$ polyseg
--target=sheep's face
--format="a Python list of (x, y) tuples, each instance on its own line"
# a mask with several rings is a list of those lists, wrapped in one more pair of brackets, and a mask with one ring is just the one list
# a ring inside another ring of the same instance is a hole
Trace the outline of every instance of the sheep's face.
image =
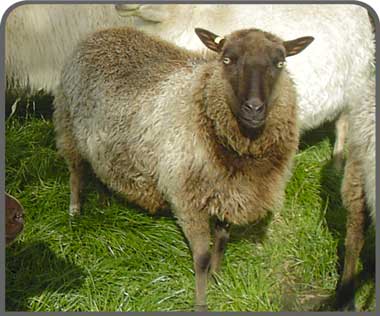
[(219, 62), (223, 70), (224, 77), (228, 86), (231, 88), (228, 98), (230, 102), (231, 110), (235, 117), (243, 134), (253, 137), (262, 129), (265, 123), (278, 79), (285, 66), (285, 57), (297, 54), (305, 48), (313, 41), (313, 37), (304, 37), (291, 41), (285, 42), (272, 34), (255, 29), (250, 29), (237, 31), (224, 38), (202, 29), (196, 29), (197, 34), (205, 45), (210, 49), (219, 53)]
[(6, 200), (6, 244), (8, 244), (14, 240), (17, 236), (23, 229), (24, 224), (23, 213), (24, 215), (23, 209), (20, 203), (14, 198), (6, 194), (5, 196)]

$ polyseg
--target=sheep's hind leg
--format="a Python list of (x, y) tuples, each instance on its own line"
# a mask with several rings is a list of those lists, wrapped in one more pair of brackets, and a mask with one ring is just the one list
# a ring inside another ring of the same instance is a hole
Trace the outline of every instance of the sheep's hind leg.
[(341, 170), (343, 168), (344, 156), (344, 146), (348, 129), (348, 121), (347, 114), (343, 113), (341, 113), (335, 125), (336, 134), (336, 138), (334, 146), (333, 155), (333, 162), (334, 166), (337, 170)]
[(223, 257), (229, 238), (229, 225), (228, 223), (217, 220), (215, 224), (215, 240), (212, 253), (211, 260), (210, 274), (212, 275), (217, 274), (220, 270), (220, 268)]
[[(84, 162), (76, 147), (73, 135), (72, 135), (70, 126), (61, 128), (63, 127), (59, 125), (56, 129), (57, 139), (57, 147), (59, 152), (65, 159), (67, 163), (69, 169), (70, 177), (70, 199), (69, 214), (73, 216), (80, 214), (80, 195), (83, 185), (83, 180)], [(59, 120), (59, 113), (54, 115), (55, 120)]]
[(58, 88), (55, 96), (54, 105), (55, 109), (53, 115), (53, 119), (56, 135), (56, 143), (58, 151), (65, 159), (68, 165), (70, 174), (70, 187), (71, 191), (70, 196), (70, 201), (69, 214), (74, 215), (79, 214), (80, 208), (80, 192), (82, 188), (83, 176), (83, 159), (80, 154), (77, 147), (75, 134), (73, 131), (73, 125), (72, 118), (68, 109), (68, 101), (62, 90)]
[(70, 200), (69, 213), (72, 217), (80, 214), (80, 209), (81, 205), (80, 200), (80, 194), (82, 190), (83, 186), (83, 161), (78, 157), (77, 157), (69, 162), (70, 180), (70, 190), (71, 188), (70, 196)]
[(190, 245), (191, 250), (192, 250), (195, 274), (195, 311), (207, 311), (207, 285), (208, 271), (210, 266), (211, 256), (209, 249), (210, 237), (209, 217), (207, 213), (181, 212), (181, 214), (177, 214), (179, 221), (179, 223)]
[(345, 252), (344, 267), (340, 284), (337, 295), (337, 307), (340, 309), (351, 310), (355, 310), (355, 278), (357, 262), (364, 243), (365, 211), (365, 198), (361, 176), (361, 175), (356, 162), (349, 159), (347, 162), (345, 169), (344, 181), (342, 187), (342, 192), (343, 202), (347, 210), (346, 238), (345, 239)]

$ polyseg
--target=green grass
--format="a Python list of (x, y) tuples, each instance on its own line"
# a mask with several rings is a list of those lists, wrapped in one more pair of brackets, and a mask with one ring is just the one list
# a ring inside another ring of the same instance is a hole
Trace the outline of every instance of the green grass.
[[(119, 197), (112, 196), (107, 206), (101, 206), (93, 175), (88, 172), (82, 216), (73, 219), (68, 216), (69, 191), (67, 166), (56, 153), (52, 121), (33, 117), (20, 118), (12, 117), (6, 123), (6, 190), (20, 199), (26, 211), (26, 224), (23, 234), (6, 251), (6, 311), (183, 311), (193, 309), (194, 275), (190, 251), (179, 227), (171, 216), (153, 216), (135, 208)], [(261, 222), (245, 227), (233, 227), (220, 276), (209, 284), (208, 295), (209, 309), (217, 311), (306, 311), (331, 310), (331, 304), (341, 268), (345, 230), (345, 214), (340, 197), (341, 174), (331, 167), (332, 138), (331, 125), (304, 136), (297, 156), (293, 175), (287, 187), (284, 208)], [(359, 310), (375, 310), (374, 283), (374, 231), (361, 258), (362, 278), (357, 299)]]

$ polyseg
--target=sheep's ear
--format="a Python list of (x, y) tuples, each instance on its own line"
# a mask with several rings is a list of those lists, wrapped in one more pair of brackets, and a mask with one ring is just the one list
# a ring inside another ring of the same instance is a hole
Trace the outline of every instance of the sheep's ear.
[(286, 50), (286, 54), (287, 56), (291, 56), (295, 55), (299, 53), (307, 47), (314, 39), (314, 38), (309, 36), (307, 37), (302, 37), (289, 41), (282, 42)]
[(200, 28), (195, 28), (195, 32), (206, 47), (216, 52), (220, 52), (222, 50), (225, 40), (224, 38), (204, 29)]

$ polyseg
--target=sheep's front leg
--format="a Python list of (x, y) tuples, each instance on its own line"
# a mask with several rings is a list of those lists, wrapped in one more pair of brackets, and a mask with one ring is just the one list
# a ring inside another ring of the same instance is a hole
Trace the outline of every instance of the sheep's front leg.
[(192, 250), (195, 274), (195, 311), (207, 311), (207, 280), (211, 257), (209, 249), (210, 238), (209, 215), (205, 212), (183, 212), (179, 217), (177, 213), (179, 219), (179, 223), (189, 243)]
[(337, 294), (337, 303), (338, 307), (350, 310), (355, 310), (355, 278), (357, 262), (364, 243), (365, 212), (366, 212), (364, 191), (360, 171), (356, 162), (349, 159), (346, 165), (343, 185), (342, 186), (342, 192), (343, 202), (347, 210), (346, 238), (345, 239), (345, 252), (344, 267), (340, 287)]
[(335, 124), (336, 138), (334, 146), (333, 155), (333, 162), (334, 166), (337, 170), (341, 170), (343, 166), (344, 156), (344, 146), (348, 130), (348, 119), (347, 114), (343, 113), (339, 116), (339, 117)]
[(215, 224), (215, 240), (212, 253), (211, 260), (211, 265), (210, 272), (211, 274), (215, 274), (219, 272), (224, 253), (229, 239), (230, 234), (229, 233), (229, 225), (228, 223), (217, 220)]

